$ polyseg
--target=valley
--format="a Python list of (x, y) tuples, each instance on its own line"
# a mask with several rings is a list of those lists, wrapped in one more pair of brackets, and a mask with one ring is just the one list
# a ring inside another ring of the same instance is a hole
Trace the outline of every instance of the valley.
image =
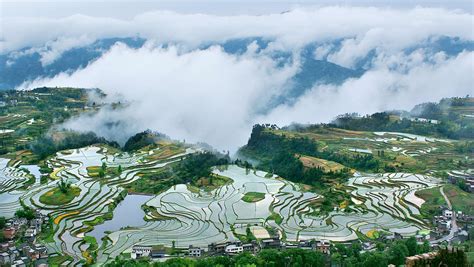
[[(358, 242), (390, 244), (392, 237), (408, 238), (416, 236), (434, 244), (442, 241), (454, 245), (456, 236), (440, 231), (433, 219), (441, 213), (440, 205), (447, 209), (446, 196), (452, 204), (453, 212), (461, 212), (470, 219), (474, 215), (472, 193), (464, 192), (458, 181), (467, 181), (473, 174), (472, 143), (465, 139), (451, 139), (445, 136), (374, 130), (343, 129), (334, 124), (288, 127), (280, 128), (274, 125), (256, 125), (247, 144), (241, 148), (234, 158), (196, 144), (186, 144), (149, 131), (134, 135), (123, 147), (89, 133), (79, 133), (58, 129), (46, 134), (55, 125), (75, 114), (99, 110), (102, 105), (91, 103), (84, 91), (77, 89), (42, 89), (49, 93), (42, 95), (37, 91), (18, 93), (20, 99), (39, 98), (52, 107), (48, 113), (26, 101), (19, 101), (2, 111), (2, 141), (0, 161), (0, 217), (18, 217), (18, 210), (28, 213), (33, 210), (48, 219), (34, 241), (46, 247), (50, 264), (83, 265), (103, 265), (118, 259), (129, 259), (137, 247), (161, 247), (170, 258), (184, 255), (190, 246), (206, 249), (214, 244), (249, 244), (274, 239), (286, 246), (297, 246), (306, 241), (330, 242), (335, 252), (337, 246)], [(73, 93), (75, 108), (68, 106), (55, 108), (52, 99)], [(472, 112), (472, 106), (460, 110), (463, 115)], [(62, 119), (58, 121), (53, 113), (61, 111)], [(445, 189), (446, 197), (440, 194), (440, 188)], [(458, 222), (462, 228), (470, 223)]]

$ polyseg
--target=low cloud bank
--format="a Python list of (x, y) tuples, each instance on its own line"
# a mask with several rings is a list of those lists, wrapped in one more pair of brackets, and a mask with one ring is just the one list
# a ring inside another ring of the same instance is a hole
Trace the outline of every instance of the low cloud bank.
[[(453, 36), (469, 41), (473, 40), (471, 25), (473, 15), (458, 11), (418, 8), (407, 10), (343, 7), (326, 7), (310, 9), (297, 9), (287, 13), (256, 16), (243, 16), (183, 15), (170, 12), (151, 12), (136, 17), (130, 21), (77, 16), (63, 19), (45, 19), (38, 22), (39, 32), (46, 27), (55, 29), (49, 35), (38, 37), (39, 41), (64, 33), (65, 29), (60, 23), (71, 28), (64, 40), (88, 33), (88, 37), (81, 37), (85, 43), (100, 37), (129, 36), (132, 31), (149, 40), (143, 48), (133, 49), (119, 44), (83, 69), (23, 84), (22, 88), (32, 88), (38, 86), (68, 86), (103, 89), (111, 100), (122, 99), (129, 104), (123, 109), (104, 109), (94, 116), (85, 115), (67, 122), (64, 127), (78, 130), (93, 131), (109, 139), (123, 142), (134, 133), (148, 129), (162, 132), (173, 138), (194, 142), (204, 141), (219, 149), (234, 150), (247, 142), (252, 125), (256, 123), (274, 123), (285, 125), (295, 122), (306, 123), (327, 122), (339, 114), (348, 112), (369, 113), (390, 109), (409, 108), (421, 102), (438, 100), (443, 97), (472, 95), (474, 81), (473, 52), (465, 51), (454, 56), (417, 49), (410, 52), (406, 51), (422, 41), (433, 36)], [(325, 43), (315, 48), (314, 56), (351, 68), (372, 53), (368, 70), (361, 77), (347, 80), (341, 85), (316, 85), (290, 105), (280, 105), (268, 110), (268, 105), (272, 98), (283, 94), (291, 84), (291, 80), (302, 65), (300, 55), (301, 48), (311, 43)], [(213, 43), (234, 38), (257, 37), (272, 39), (265, 49), (259, 50), (253, 42), (244, 54), (227, 54), (219, 45), (197, 50), (198, 45)], [(28, 42), (26, 38), (7, 31), (6, 50)], [(291, 54), (293, 58), (283, 65), (274, 56), (282, 51)], [(16, 22), (23, 26), (16, 29), (21, 33), (27, 33), (26, 22)], [(80, 44), (69, 41), (69, 45), (53, 44), (60, 49)], [(54, 52), (46, 64), (59, 55)], [(339, 44), (328, 45), (331, 41), (342, 40)]]
[(84, 116), (66, 123), (64, 127), (79, 130), (91, 130), (105, 137), (122, 142), (132, 134), (147, 129), (157, 130), (177, 139), (185, 139), (192, 142), (205, 141), (219, 148), (234, 148), (245, 142), (256, 114), (263, 109), (271, 97), (279, 93), (279, 88), (283, 88), (284, 83), (296, 72), (295, 65), (289, 65), (282, 68), (274, 65), (277, 64), (267, 57), (250, 54), (235, 56), (227, 54), (218, 46), (203, 50), (197, 50), (181, 55), (176, 47), (164, 48), (145, 47), (137, 50), (118, 44), (101, 58), (86, 68), (71, 74), (61, 74), (52, 79), (37, 81), (28, 86), (71, 86), (87, 88), (98, 87), (115, 100), (120, 99), (129, 103), (125, 109), (104, 109), (94, 116)]

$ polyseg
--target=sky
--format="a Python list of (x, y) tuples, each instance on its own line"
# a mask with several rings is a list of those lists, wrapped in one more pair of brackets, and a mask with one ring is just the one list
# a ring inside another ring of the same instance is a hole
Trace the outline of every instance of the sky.
[[(342, 113), (353, 112), (364, 114), (391, 109), (409, 109), (420, 102), (437, 101), (444, 97), (464, 96), (473, 92), (474, 52), (464, 51), (452, 56), (442, 52), (435, 53), (423, 47), (441, 36), (455, 37), (465, 41), (474, 41), (472, 5), (469, 1), (329, 1), (278, 2), (264, 1), (256, 5), (249, 1), (237, 2), (207, 1), (139, 2), (117, 1), (85, 2), (22, 2), (9, 3), (2, 1), (0, 54), (28, 47), (40, 53), (42, 65), (52, 64), (67, 49), (89, 45), (100, 38), (139, 36), (148, 40), (143, 48), (133, 49), (119, 43), (83, 69), (25, 83), (17, 89), (29, 89), (39, 86), (70, 86), (102, 89), (108, 96), (108, 101), (127, 100), (128, 107), (120, 110), (104, 109), (94, 116), (81, 116), (64, 123), (65, 128), (84, 131), (92, 130), (107, 138), (123, 142), (129, 136), (141, 130), (150, 129), (162, 132), (173, 138), (195, 142), (206, 142), (217, 148), (234, 151), (247, 142), (253, 123), (276, 123), (281, 126), (293, 123), (308, 123), (327, 122)], [(370, 54), (374, 54), (362, 77), (350, 79), (339, 85), (316, 84), (291, 104), (283, 104), (267, 109), (271, 99), (287, 91), (292, 78), (302, 66), (301, 50), (309, 44), (318, 44), (313, 56), (347, 68), (354, 68)], [(246, 52), (238, 55), (226, 53), (219, 44), (232, 38), (261, 37), (270, 41), (269, 46), (261, 50), (255, 42), (249, 45)], [(273, 56), (282, 52), (292, 54), (293, 60), (282, 65)], [(204, 44), (216, 44), (204, 49), (199, 49)]]
[(322, 0), (285, 1), (265, 0), (256, 1), (248, 0), (235, 1), (221, 0), (174, 0), (160, 1), (152, 0), (144, 1), (122, 0), (118, 1), (114, 0), (107, 0), (97, 1), (85, 0), (81, 1), (75, 0), (63, 0), (49, 1), (39, 0), (35, 1), (27, 0), (0, 0), (1, 12), (2, 16), (58, 17), (68, 16), (80, 13), (85, 15), (129, 19), (141, 13), (153, 10), (169, 10), (184, 13), (201, 13), (221, 15), (227, 15), (246, 14), (257, 15), (283, 12), (297, 7), (312, 6), (344, 5), (353, 6), (367, 6), (401, 8), (412, 8), (417, 6), (430, 7), (436, 7), (454, 9), (461, 9), (472, 13), (474, 6), (473, 2), (469, 0), (452, 0), (448, 1), (436, 0), (420, 0), (416, 1), (410, 0)]

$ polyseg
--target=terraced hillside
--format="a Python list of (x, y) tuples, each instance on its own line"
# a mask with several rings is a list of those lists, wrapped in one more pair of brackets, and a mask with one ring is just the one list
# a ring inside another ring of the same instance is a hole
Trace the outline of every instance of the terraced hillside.
[[(190, 245), (205, 246), (210, 243), (237, 239), (234, 229), (244, 229), (248, 225), (257, 225), (264, 229), (268, 227), (275, 228), (289, 241), (307, 240), (312, 238), (336, 241), (346, 241), (358, 239), (358, 234), (367, 235), (369, 231), (396, 232), (405, 235), (414, 235), (419, 230), (429, 228), (416, 216), (423, 201), (414, 195), (415, 190), (436, 186), (440, 181), (428, 176), (399, 173), (379, 175), (357, 175), (349, 180), (348, 184), (352, 189), (353, 204), (342, 209), (338, 209), (325, 216), (314, 216), (312, 203), (319, 200), (322, 196), (310, 192), (306, 192), (298, 185), (260, 171), (252, 171), (233, 165), (221, 171), (215, 168), (214, 173), (231, 178), (234, 182), (210, 192), (203, 191), (195, 192), (189, 190), (186, 185), (178, 185), (151, 199), (145, 205), (150, 208), (147, 215), (148, 222), (144, 225), (114, 232), (108, 235), (111, 241), (99, 257), (99, 261), (104, 261), (121, 253), (129, 251), (133, 244), (153, 245), (160, 244), (171, 247), (174, 242), (176, 247), (186, 248)], [(265, 194), (265, 198), (254, 203), (245, 202), (241, 198), (248, 192), (257, 192)], [(275, 216), (282, 220), (274, 220)]]
[[(167, 158), (157, 159), (150, 159), (150, 155), (166, 147), (162, 146), (155, 149), (132, 154), (124, 153), (118, 153), (105, 146), (89, 146), (81, 149), (62, 151), (47, 161), (48, 166), (54, 169), (48, 182), (43, 184), (36, 182), (26, 190), (22, 190), (23, 184), (28, 178), (22, 168), (6, 167), (7, 159), (1, 159), (2, 166), (0, 175), (2, 184), (9, 185), (2, 192), (0, 199), (0, 216), (10, 217), (20, 206), (19, 199), (24, 205), (37, 208), (52, 218), (54, 230), (53, 242), (47, 244), (50, 253), (64, 254), (71, 257), (71, 262), (78, 262), (83, 259), (92, 263), (91, 254), (95, 254), (98, 247), (91, 247), (95, 242), (89, 238), (85, 238), (85, 233), (91, 230), (93, 226), (111, 218), (115, 207), (127, 193), (121, 186), (139, 179), (141, 174), (155, 170), (177, 161), (188, 153), (192, 153), (193, 149), (183, 147), (173, 153), (168, 153)], [(65, 181), (80, 189), (80, 194), (67, 204), (45, 204), (40, 201), (50, 190), (56, 188), (59, 181)], [(104, 177), (89, 176), (88, 168), (92, 166), (109, 166), (106, 168), (120, 168), (121, 172), (115, 175), (108, 172)]]
[[(2, 215), (10, 215), (19, 207), (18, 198), (27, 206), (33, 206), (52, 217), (54, 231), (53, 242), (47, 243), (50, 253), (70, 255), (71, 263), (85, 261), (105, 262), (124, 252), (128, 252), (134, 244), (144, 244), (186, 247), (193, 245), (205, 246), (210, 243), (237, 239), (241, 231), (251, 224), (263, 236), (269, 236), (265, 229), (270, 228), (276, 229), (288, 242), (315, 238), (345, 241), (357, 239), (361, 235), (369, 235), (375, 231), (382, 233), (396, 232), (406, 235), (415, 235), (419, 229), (427, 229), (427, 225), (418, 218), (419, 208), (424, 201), (414, 195), (414, 191), (435, 186), (441, 181), (428, 176), (399, 173), (378, 175), (356, 173), (341, 190), (349, 190), (351, 202), (324, 215), (318, 213), (314, 204), (322, 200), (322, 196), (305, 190), (299, 185), (261, 171), (255, 171), (231, 165), (224, 169), (215, 167), (213, 174), (229, 178), (233, 181), (213, 190), (196, 190), (183, 184), (177, 185), (143, 203), (146, 208), (146, 220), (138, 225), (123, 225), (123, 229), (107, 234), (103, 241), (94, 239), (88, 233), (96, 225), (110, 219), (117, 204), (124, 196), (122, 186), (131, 183), (148, 171), (157, 170), (194, 151), (189, 148), (175, 151), (164, 158), (154, 159), (151, 155), (167, 149), (163, 145), (153, 150), (142, 150), (133, 154), (117, 152), (105, 146), (92, 146), (84, 148), (59, 152), (46, 162), (53, 170), (47, 183), (34, 183), (27, 191), (21, 190), (27, 174), (22, 168), (6, 167), (7, 160), (2, 160), (2, 183), (13, 185), (1, 195)], [(67, 204), (45, 205), (39, 199), (61, 181), (67, 181), (80, 189), (80, 194)], [(121, 173), (115, 175), (107, 171), (105, 177), (90, 176), (91, 167), (100, 168), (107, 165), (106, 170), (112, 170), (120, 166)], [(254, 202), (246, 202), (241, 199), (248, 192), (264, 194), (264, 198)]]

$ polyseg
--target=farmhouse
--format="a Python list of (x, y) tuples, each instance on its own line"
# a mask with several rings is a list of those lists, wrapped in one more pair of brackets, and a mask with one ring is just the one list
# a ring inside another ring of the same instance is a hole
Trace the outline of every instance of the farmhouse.
[(198, 247), (193, 247), (195, 246), (190, 245), (188, 249), (188, 255), (191, 257), (201, 257), (204, 251), (204, 250)]
[(244, 247), (240, 246), (234, 244), (230, 244), (232, 245), (228, 245), (225, 249), (226, 254), (231, 255), (233, 255), (238, 254), (243, 252), (243, 248)]
[(131, 259), (135, 259), (143, 257), (147, 257), (150, 256), (152, 249), (152, 247), (150, 246), (144, 246), (136, 245), (132, 247)]

